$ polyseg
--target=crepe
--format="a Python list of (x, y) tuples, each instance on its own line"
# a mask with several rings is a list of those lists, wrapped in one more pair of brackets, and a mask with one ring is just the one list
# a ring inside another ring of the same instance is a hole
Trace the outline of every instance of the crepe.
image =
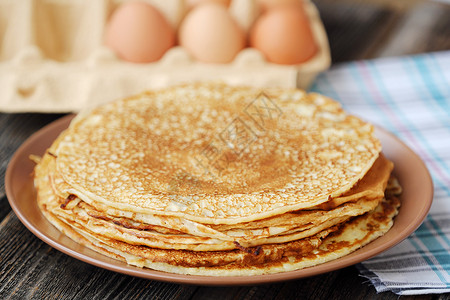
[(337, 102), (318, 94), (308, 94), (301, 90), (261, 89), (246, 87), (233, 87), (222, 84), (198, 83), (147, 92), (137, 96), (117, 101), (79, 114), (46, 152), (35, 168), (35, 183), (39, 207), (50, 222), (73, 239), (95, 250), (134, 265), (183, 274), (212, 275), (241, 275), (264, 274), (297, 269), (321, 263), (347, 254), (385, 233), (391, 227), (399, 202), (396, 196), (401, 192), (401, 186), (392, 178), (393, 163), (382, 154), (381, 144), (375, 136), (371, 125), (344, 112)]

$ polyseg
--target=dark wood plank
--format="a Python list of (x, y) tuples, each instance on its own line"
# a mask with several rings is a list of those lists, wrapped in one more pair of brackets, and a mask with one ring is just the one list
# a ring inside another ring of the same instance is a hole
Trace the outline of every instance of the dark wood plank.
[(6, 197), (2, 197), (4, 198), (0, 198), (0, 222), (8, 215), (11, 210), (11, 208), (8, 201)]
[(274, 284), (267, 284), (252, 286), (223, 287), (200, 287), (195, 293), (191, 299), (194, 300), (213, 300), (222, 299), (220, 300), (245, 299), (249, 300), (252, 299), (275, 299), (281, 289), (286, 283), (276, 283)]

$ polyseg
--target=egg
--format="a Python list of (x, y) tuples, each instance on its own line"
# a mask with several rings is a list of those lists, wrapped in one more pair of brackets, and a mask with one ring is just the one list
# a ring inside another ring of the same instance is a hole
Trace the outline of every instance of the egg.
[(302, 6), (298, 4), (287, 4), (272, 7), (260, 16), (255, 22), (250, 31), (250, 46), (257, 49), (262, 52), (268, 61), (277, 64), (286, 64), (290, 65), (303, 63), (312, 57), (317, 53), (318, 49), (307, 17)]
[(245, 32), (239, 26), (230, 14), (226, 6), (212, 2), (206, 2), (195, 7), (190, 11), (182, 22), (179, 29), (179, 43), (192, 57), (198, 61), (208, 63), (228, 63), (232, 61), (237, 54), (245, 47), (246, 39)]
[(120, 58), (126, 61), (137, 63), (145, 63), (154, 62), (160, 59), (165, 53), (169, 49), (175, 45), (176, 35), (175, 31), (161, 13), (151, 5), (147, 3), (139, 1), (132, 1), (120, 5), (113, 13), (105, 29), (105, 45), (113, 49)]

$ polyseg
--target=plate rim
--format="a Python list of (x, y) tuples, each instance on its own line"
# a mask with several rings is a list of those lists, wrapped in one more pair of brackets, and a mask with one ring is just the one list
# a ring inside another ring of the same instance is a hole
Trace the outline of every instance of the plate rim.
[[(41, 229), (33, 225), (18, 203), (12, 184), (14, 174), (21, 157), (36, 144), (40, 137), (44, 137), (54, 131), (58, 134), (68, 126), (75, 115), (71, 114), (54, 121), (41, 128), (24, 141), (21, 146), (17, 149), (8, 164), (5, 176), (5, 189), (8, 201), (16, 215), (25, 227), (37, 237), (50, 246), (74, 258), (104, 269), (128, 275), (154, 280), (183, 284), (219, 286), (249, 285), (279, 282), (309, 277), (333, 271), (359, 263), (393, 247), (408, 237), (422, 224), (430, 209), (433, 199), (433, 184), (431, 176), (423, 160), (401, 140), (392, 133), (378, 126), (374, 126), (376, 135), (382, 134), (394, 141), (415, 160), (415, 163), (423, 170), (420, 174), (426, 182), (424, 185), (427, 190), (428, 198), (415, 217), (414, 221), (403, 228), (401, 237), (389, 241), (377, 247), (369, 249), (365, 246), (343, 257), (318, 265), (298, 270), (280, 273), (251, 276), (210, 276), (177, 274), (131, 266), (124, 262), (107, 257), (71, 240), (80, 247), (87, 249), (88, 254), (82, 253), (53, 237)], [(38, 208), (40, 215), (49, 225), (53, 226), (42, 214)], [(91, 251), (96, 255), (89, 255)], [(31, 175), (28, 180), (32, 182)], [(400, 208), (399, 216), (403, 209)], [(62, 232), (60, 235), (66, 236)], [(373, 244), (376, 240), (368, 244)], [(355, 255), (359, 259), (354, 259)], [(57, 131), (60, 126), (61, 130)]]

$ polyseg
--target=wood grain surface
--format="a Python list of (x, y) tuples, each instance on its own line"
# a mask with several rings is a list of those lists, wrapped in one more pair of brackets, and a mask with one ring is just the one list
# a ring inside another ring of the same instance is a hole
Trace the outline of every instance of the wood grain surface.
[[(0, 113), (0, 299), (413, 299), (450, 299), (450, 294), (400, 297), (390, 292), (376, 294), (375, 290), (364, 278), (360, 277), (355, 267), (351, 267), (309, 278), (289, 282), (252, 286), (230, 287), (209, 287), (190, 285), (182, 285), (148, 280), (127, 276), (102, 269), (74, 259), (54, 249), (41, 241), (25, 228), (11, 210), (5, 195), (4, 180), (5, 171), (10, 158), (19, 146), (34, 132), (62, 116), (51, 114), (10, 114)], [(393, 1), (381, 0), (357, 1), (315, 0), (320, 12), (329, 37), (333, 64), (352, 60), (412, 54), (450, 49), (450, 5), (439, 2), (411, 0), (401, 0)]]

